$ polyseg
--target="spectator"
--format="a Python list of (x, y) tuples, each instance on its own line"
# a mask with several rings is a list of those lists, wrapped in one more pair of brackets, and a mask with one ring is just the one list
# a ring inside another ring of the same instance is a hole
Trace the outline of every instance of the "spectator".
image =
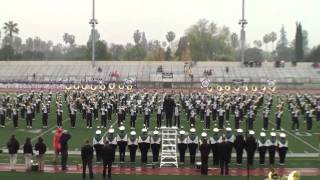
[(43, 139), (44, 138), (40, 137), (39, 136), (38, 141), (35, 145), (35, 149), (37, 156), (38, 163), (39, 167), (39, 171), (44, 171), (44, 156), (46, 152), (47, 149), (46, 144), (43, 143)]
[(8, 143), (7, 142), (8, 153), (9, 151), (10, 163), (10, 167), (11, 171), (15, 171), (15, 165), (17, 161), (17, 153), (19, 149), (20, 143), (16, 140), (15, 135), (12, 135)]
[(33, 148), (31, 143), (31, 139), (29, 138), (30, 137), (26, 138), (26, 141), (23, 147), (23, 152), (25, 160), (25, 166), (27, 171), (31, 170), (31, 161), (33, 154)]
[(67, 166), (68, 152), (68, 142), (71, 137), (71, 136), (68, 132), (67, 130), (64, 130), (61, 136), (60, 140), (60, 144), (61, 150), (60, 148), (61, 156), (61, 166), (63, 171), (66, 171), (67, 169), (66, 164)]
[(113, 156), (113, 149), (110, 145), (108, 141), (106, 141), (102, 151), (103, 165), (103, 177), (105, 180), (106, 176), (106, 168), (108, 168), (108, 178), (111, 179), (111, 172)]
[(86, 168), (88, 165), (90, 179), (94, 178), (93, 177), (92, 163), (93, 155), (93, 146), (89, 144), (89, 140), (85, 140), (85, 144), (84, 145), (81, 149), (81, 155), (83, 166), (83, 172), (82, 177), (85, 178), (86, 176)]

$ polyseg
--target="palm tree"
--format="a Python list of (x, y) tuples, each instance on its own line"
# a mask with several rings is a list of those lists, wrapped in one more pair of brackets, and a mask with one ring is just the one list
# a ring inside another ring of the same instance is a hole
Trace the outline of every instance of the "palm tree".
[(19, 32), (18, 24), (13, 22), (14, 21), (10, 21), (5, 23), (4, 22), (4, 26), (3, 28), (5, 32), (10, 38), (10, 45), (12, 45), (13, 37), (14, 34), (18, 34)]
[(175, 39), (175, 33), (173, 31), (169, 31), (166, 35), (166, 38), (170, 46), (170, 48), (172, 48), (172, 44), (171, 44), (174, 39)]
[(270, 43), (271, 39), (270, 38), (270, 34), (266, 34), (265, 36), (264, 34), (263, 41), (265, 43), (266, 47), (266, 51), (268, 51), (268, 44)]
[(274, 51), (274, 43), (277, 39), (277, 34), (275, 32), (271, 32), (269, 36), (270, 36), (270, 40), (272, 43), (272, 51)]

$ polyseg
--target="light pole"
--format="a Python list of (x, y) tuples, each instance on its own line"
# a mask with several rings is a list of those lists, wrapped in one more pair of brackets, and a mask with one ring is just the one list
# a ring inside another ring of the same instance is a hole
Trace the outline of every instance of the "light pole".
[(241, 26), (241, 66), (244, 66), (245, 56), (245, 48), (246, 36), (245, 27), (248, 23), (246, 19), (245, 18), (245, 0), (242, 0), (242, 18), (239, 22), (239, 23)]
[(95, 19), (95, 0), (93, 0), (92, 18), (89, 23), (92, 27), (91, 37), (92, 43), (92, 65), (94, 68), (95, 64), (95, 27), (98, 23), (97, 19)]

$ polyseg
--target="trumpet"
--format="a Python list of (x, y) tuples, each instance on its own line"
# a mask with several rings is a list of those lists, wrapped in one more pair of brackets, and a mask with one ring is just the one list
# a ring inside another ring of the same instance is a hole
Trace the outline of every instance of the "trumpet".
[(271, 92), (275, 92), (276, 88), (274, 85), (273, 87), (269, 87), (269, 89)]
[(71, 85), (65, 85), (65, 89), (67, 90), (71, 90), (72, 89)]
[(121, 90), (125, 89), (124, 88), (124, 85), (119, 84), (118, 88)]
[(223, 89), (221, 86), (217, 86), (217, 91), (221, 92)]
[(237, 92), (241, 91), (240, 90), (240, 88), (241, 87), (238, 86), (234, 87), (234, 90)]
[(103, 91), (107, 88), (106, 87), (104, 84), (100, 84), (99, 87), (100, 90)]
[(243, 90), (246, 92), (249, 90), (248, 86), (243, 86)]
[(254, 93), (255, 92), (259, 89), (255, 86), (252, 86), (251, 89)]
[(261, 90), (264, 92), (266, 91), (266, 86), (263, 86)]

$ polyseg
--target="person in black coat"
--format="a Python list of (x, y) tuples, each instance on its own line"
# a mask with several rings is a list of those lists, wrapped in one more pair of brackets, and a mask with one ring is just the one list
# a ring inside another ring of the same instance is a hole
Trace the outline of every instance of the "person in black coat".
[(65, 131), (64, 129), (64, 131), (61, 136), (60, 141), (61, 150), (60, 148), (61, 156), (61, 163), (62, 169), (63, 171), (67, 170), (66, 166), (68, 157), (68, 142), (70, 138), (71, 140), (71, 136), (66, 129)]
[(46, 144), (43, 143), (43, 139), (44, 138), (40, 137), (39, 136), (38, 141), (35, 145), (35, 149), (37, 157), (39, 167), (39, 171), (43, 171), (44, 169), (44, 154), (46, 153), (47, 149)]
[(245, 148), (247, 153), (247, 161), (248, 165), (253, 165), (253, 161), (255, 152), (257, 148), (257, 144), (256, 140), (254, 136), (255, 132), (252, 130), (249, 131), (249, 136), (247, 137), (246, 142)]
[(108, 168), (108, 178), (111, 178), (111, 172), (113, 157), (112, 159), (114, 149), (111, 146), (108, 141), (105, 141), (105, 144), (102, 150), (103, 167), (103, 177), (105, 180), (106, 176), (106, 168)]
[(234, 146), (236, 153), (236, 162), (239, 166), (240, 165), (242, 164), (243, 154), (243, 150), (245, 146), (245, 140), (243, 134), (242, 136), (243, 130), (241, 129), (239, 129), (237, 130), (238, 134), (237, 134), (234, 142)]
[(231, 152), (232, 148), (231, 144), (225, 141), (225, 137), (222, 137), (222, 141), (223, 142), (219, 143), (218, 148), (219, 159), (221, 171), (220, 172), (221, 175), (228, 175), (229, 171), (230, 156), (229, 152)]
[(12, 135), (8, 143), (7, 144), (8, 152), (10, 156), (10, 167), (11, 171), (15, 171), (15, 165), (17, 161), (17, 155), (20, 145), (18, 141), (16, 140), (15, 135)]
[(172, 120), (175, 104), (174, 100), (172, 99), (170, 95), (166, 97), (163, 104), (163, 108), (166, 115), (166, 127), (171, 127), (172, 125)]
[(26, 141), (23, 147), (23, 152), (25, 160), (25, 166), (27, 171), (30, 170), (31, 170), (31, 159), (33, 155), (33, 148), (31, 143), (31, 139), (29, 137), (25, 139), (27, 140)]
[(83, 170), (82, 177), (85, 178), (86, 176), (86, 168), (88, 165), (90, 179), (94, 178), (93, 177), (92, 163), (93, 155), (93, 146), (92, 146), (89, 144), (89, 140), (85, 140), (85, 144), (84, 145), (81, 149), (81, 155), (83, 166)]
[(209, 144), (207, 142), (207, 135), (206, 133), (202, 133), (203, 140), (201, 140), (200, 147), (199, 147), (201, 155), (201, 174), (203, 175), (207, 175), (208, 173), (208, 159), (211, 148)]

